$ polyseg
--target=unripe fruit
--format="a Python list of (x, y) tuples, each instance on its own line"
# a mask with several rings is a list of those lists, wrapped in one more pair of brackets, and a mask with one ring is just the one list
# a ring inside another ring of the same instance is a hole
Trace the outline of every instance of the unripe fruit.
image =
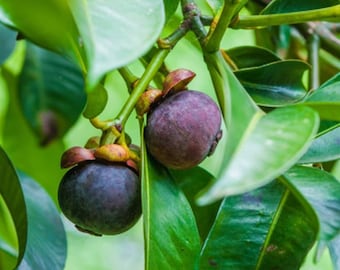
[(110, 163), (95, 161), (86, 161), (70, 169), (64, 176), (59, 186), (58, 195), (59, 204), (62, 211), (68, 219), (75, 223), (77, 228), (83, 231), (98, 235), (106, 234), (111, 235), (121, 233), (127, 230), (135, 224), (141, 215), (140, 180), (136, 173), (123, 164), (117, 163)]
[(148, 116), (148, 120), (145, 132), (145, 139), (148, 150), (154, 158), (167, 167), (175, 169), (184, 169), (193, 167), (199, 164), (210, 152), (216, 145), (221, 135), (220, 127), (221, 125), (221, 114), (219, 108), (211, 98), (205, 94), (197, 91), (188, 90), (182, 91), (168, 97), (153, 110)]

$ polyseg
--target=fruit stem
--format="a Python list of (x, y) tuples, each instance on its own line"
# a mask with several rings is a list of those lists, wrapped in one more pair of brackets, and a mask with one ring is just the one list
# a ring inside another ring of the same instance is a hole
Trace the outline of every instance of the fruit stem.
[(124, 80), (127, 86), (129, 92), (130, 94), (133, 88), (133, 84), (138, 80), (138, 77), (134, 75), (128, 67), (122, 67), (118, 69), (118, 70), (120, 74)]
[[(158, 71), (163, 65), (165, 59), (170, 51), (176, 44), (190, 29), (190, 23), (185, 19), (180, 26), (170, 35), (166, 38), (158, 41), (159, 49), (155, 53), (146, 68), (145, 71), (140, 79), (136, 84), (134, 88), (131, 92), (129, 98), (123, 106), (121, 110), (116, 118), (115, 122), (119, 124), (123, 128), (125, 124), (141, 95), (145, 90), (156, 75)], [(128, 79), (131, 83), (131, 76), (125, 71), (123, 78)]]
[(90, 122), (94, 127), (98, 129), (105, 130), (109, 128), (111, 124), (111, 123), (107, 121), (103, 121), (99, 120), (96, 116), (95, 118), (91, 118), (90, 121)]
[(164, 60), (170, 51), (170, 49), (160, 49), (156, 53), (147, 67), (145, 71), (133, 90), (132, 91), (129, 98), (123, 106), (121, 110), (116, 118), (117, 123), (118, 123), (122, 126), (124, 126), (140, 96), (148, 86), (150, 82), (156, 74), (158, 70), (161, 66)]
[(205, 38), (204, 47), (205, 51), (210, 52), (215, 52), (219, 50), (221, 41), (229, 25), (238, 13), (242, 7), (246, 4), (248, 0), (225, 0), (223, 5), (218, 11), (211, 24), (207, 37)]
[(112, 144), (116, 142), (117, 139), (121, 137), (121, 132), (115, 127), (117, 126), (111, 124), (110, 128), (103, 130), (103, 132), (100, 141), (100, 146), (108, 144)]
[(340, 5), (336, 5), (334, 6), (318, 9), (286, 13), (265, 15), (261, 15), (243, 16), (232, 22), (230, 25), (233, 28), (249, 28), (247, 29), (261, 28), (269, 26), (285, 24), (295, 24), (310, 21), (331, 21), (340, 17)]

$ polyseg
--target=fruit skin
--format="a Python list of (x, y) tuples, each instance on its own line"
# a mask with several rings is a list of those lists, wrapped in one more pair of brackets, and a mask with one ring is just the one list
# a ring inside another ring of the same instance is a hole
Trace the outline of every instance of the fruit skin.
[(59, 186), (58, 193), (58, 198), (60, 207), (65, 216), (74, 223), (80, 230), (97, 235), (105, 234), (110, 235), (122, 233), (132, 227), (138, 220), (141, 215), (141, 200), (140, 181), (138, 175), (123, 164), (117, 163), (111, 163), (100, 161), (85, 161), (69, 170), (64, 176)]
[(153, 157), (168, 168), (177, 169), (185, 169), (193, 167), (199, 164), (210, 152), (221, 136), (220, 125), (221, 127), (221, 114), (219, 109), (215, 102), (208, 96), (204, 93), (192, 90), (188, 90), (179, 92), (167, 98), (152, 111), (148, 116), (147, 125), (145, 129), (145, 139), (148, 150)]

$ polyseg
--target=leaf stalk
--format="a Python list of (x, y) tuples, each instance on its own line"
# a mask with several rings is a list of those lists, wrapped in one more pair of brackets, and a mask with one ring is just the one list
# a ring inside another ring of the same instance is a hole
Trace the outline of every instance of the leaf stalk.
[(335, 6), (312, 10), (295, 12), (287, 13), (276, 14), (264, 15), (256, 15), (239, 17), (238, 20), (233, 21), (230, 26), (233, 28), (238, 29), (242, 28), (251, 29), (261, 28), (270, 26), (286, 24), (294, 24), (301, 23), (309, 21), (330, 21), (339, 20), (340, 16), (340, 4)]

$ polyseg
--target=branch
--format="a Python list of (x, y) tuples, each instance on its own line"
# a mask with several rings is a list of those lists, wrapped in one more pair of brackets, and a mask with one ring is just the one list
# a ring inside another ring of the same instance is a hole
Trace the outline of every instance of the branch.
[(311, 33), (314, 33), (318, 35), (320, 39), (320, 44), (322, 48), (328, 52), (336, 57), (340, 56), (340, 41), (327, 27), (324, 23), (314, 22), (309, 22), (304, 24), (300, 24), (295, 26), (303, 36), (307, 39)]
[(219, 50), (220, 44), (223, 37), (229, 25), (234, 17), (245, 4), (249, 0), (225, 0), (223, 6), (214, 18), (212, 22), (207, 36), (205, 42), (205, 50), (208, 52), (215, 52)]
[(264, 15), (257, 15), (240, 17), (239, 19), (231, 23), (231, 27), (236, 29), (243, 28), (250, 29), (261, 28), (275, 25), (288, 24), (294, 24), (306, 22), (311, 21), (329, 21), (340, 20), (340, 4), (335, 6), (325, 8), (312, 10), (278, 14)]

